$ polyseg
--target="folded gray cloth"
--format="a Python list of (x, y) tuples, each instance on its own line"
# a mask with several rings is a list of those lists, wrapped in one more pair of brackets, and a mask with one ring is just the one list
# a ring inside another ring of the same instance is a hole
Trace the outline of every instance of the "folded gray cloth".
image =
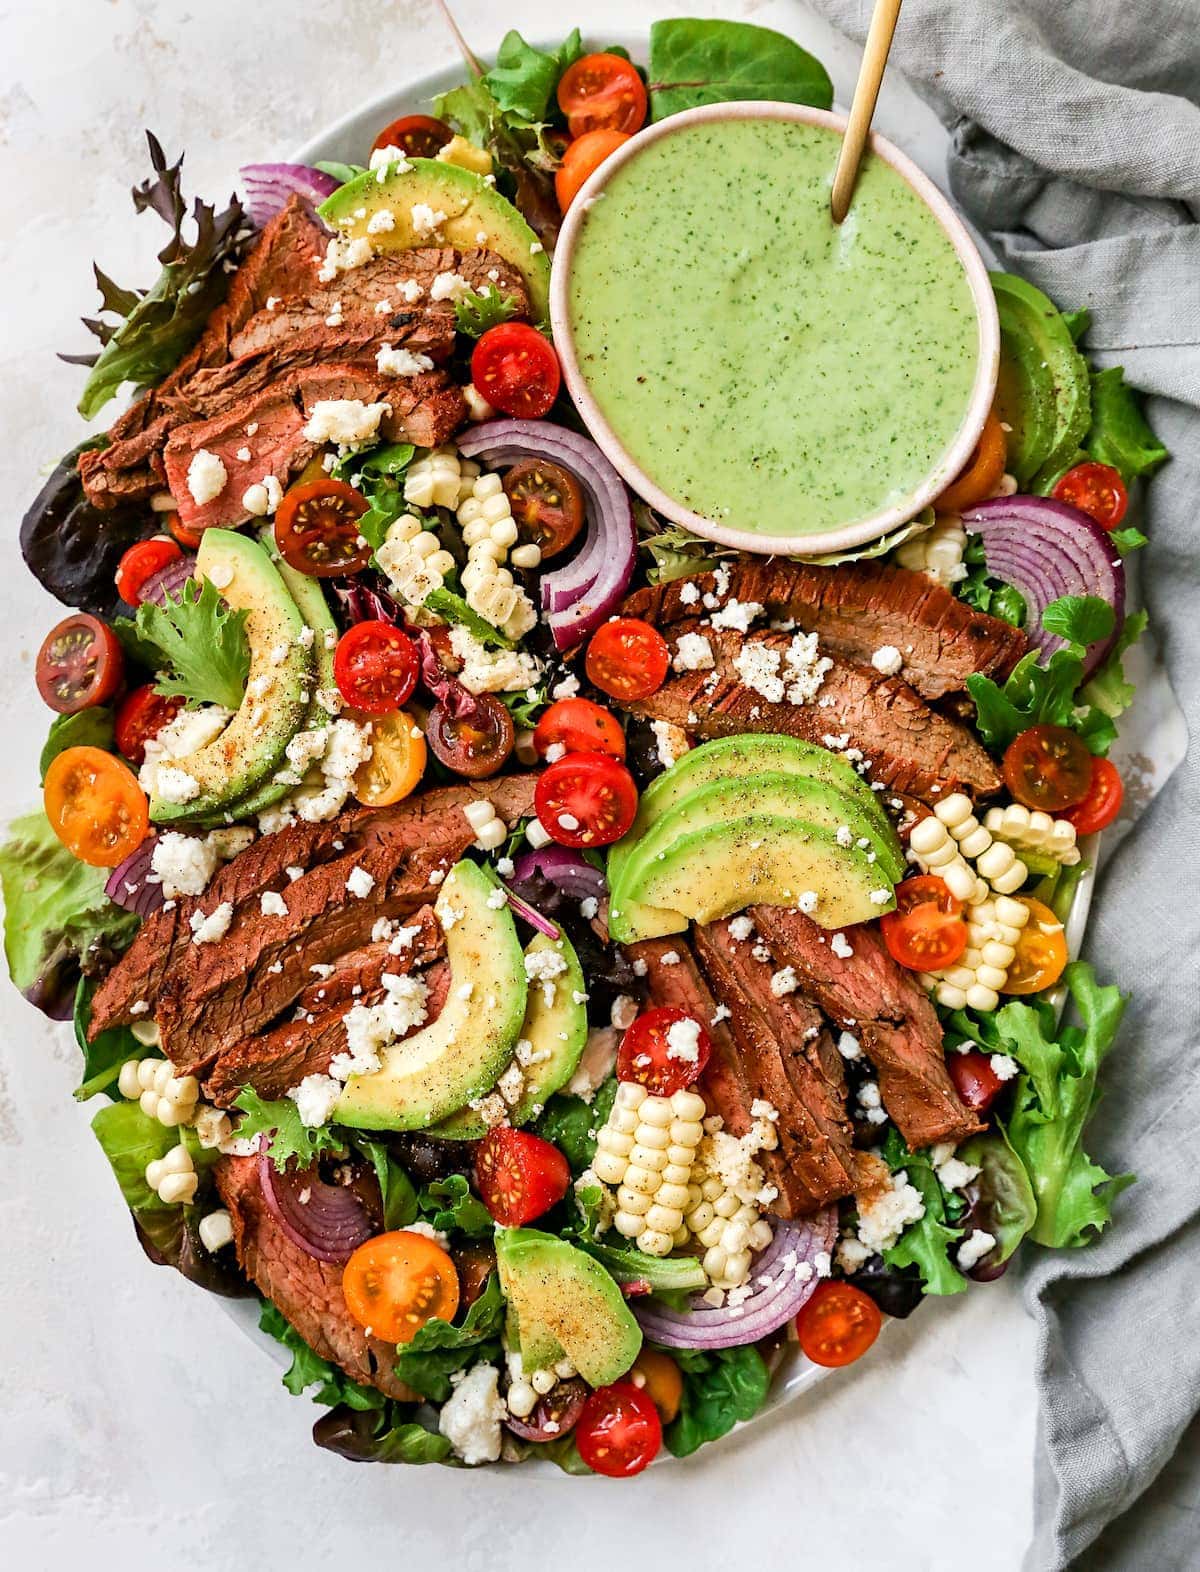
[[(1122, 364), (1130, 381), (1154, 395), (1147, 411), (1174, 458), (1148, 489), (1142, 570), (1146, 603), (1192, 736), (1200, 732), (1200, 273), (1200, 4), (1195, 0), (906, 0), (892, 60), (933, 104), (952, 134), (952, 192), (1005, 260), (1065, 306), (1087, 305), (1094, 317), (1084, 348), (1101, 365)], [(1089, 1131), (1088, 1148), (1110, 1172), (1135, 1171), (1139, 1181), (1119, 1198), (1112, 1227), (1088, 1248), (1035, 1252), (1025, 1280), (1027, 1305), (1036, 1323), (1040, 1402), (1034, 1538), (1027, 1565), (1036, 1568), (1184, 1569), (1200, 1567), (1200, 1111), (1198, 956), (1200, 952), (1200, 764), (1192, 752), (1101, 874), (1086, 949), (1103, 980), (1115, 980), (1135, 995), (1119, 1043), (1102, 1073), (1105, 1099)], [(835, 25), (861, 41), (871, 14), (870, 0), (812, 0)]]

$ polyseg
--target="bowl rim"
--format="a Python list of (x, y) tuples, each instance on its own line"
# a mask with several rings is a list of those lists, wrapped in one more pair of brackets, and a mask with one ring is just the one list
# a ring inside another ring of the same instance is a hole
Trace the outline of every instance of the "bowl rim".
[(870, 133), (869, 149), (892, 167), (929, 208), (953, 246), (971, 289), (978, 330), (977, 371), (966, 410), (954, 439), (924, 481), (904, 499), (867, 517), (817, 533), (790, 536), (763, 535), (726, 526), (691, 510), (670, 496), (634, 461), (600, 409), (579, 364), (570, 323), (567, 295), (571, 261), (592, 201), (626, 164), (653, 143), (696, 125), (731, 120), (780, 120), (845, 132), (847, 116), (809, 106), (762, 100), (747, 100), (706, 105), (682, 112), (643, 129), (607, 158), (588, 178), (567, 212), (555, 249), (550, 291), (550, 322), (567, 389), (591, 437), (633, 490), (657, 512), (695, 534), (725, 546), (761, 555), (811, 556), (847, 550), (873, 542), (919, 515), (966, 465), (978, 441), (995, 396), (1000, 346), (998, 313), (985, 262), (963, 221), (937, 185), (897, 146), (877, 132)]

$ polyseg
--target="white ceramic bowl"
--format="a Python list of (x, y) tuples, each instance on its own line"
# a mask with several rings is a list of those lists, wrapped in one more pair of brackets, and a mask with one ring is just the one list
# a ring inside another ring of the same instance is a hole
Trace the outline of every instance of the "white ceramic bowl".
[(588, 204), (622, 168), (657, 141), (698, 124), (730, 120), (782, 120), (844, 132), (845, 116), (804, 106), (765, 101), (714, 104), (686, 111), (644, 129), (602, 163), (587, 181), (567, 213), (555, 251), (550, 296), (551, 323), (568, 390), (590, 434), (632, 489), (659, 513), (693, 533), (737, 549), (760, 554), (815, 555), (852, 549), (874, 540), (903, 525), (925, 508), (965, 466), (978, 440), (995, 393), (999, 353), (999, 329), (997, 311), (985, 264), (964, 224), (932, 181), (892, 143), (874, 132), (869, 142), (873, 153), (891, 166), (931, 211), (954, 248), (968, 280), (975, 307), (978, 329), (977, 372), (966, 411), (953, 441), (921, 485), (899, 503), (830, 530), (793, 536), (769, 536), (727, 527), (689, 509), (663, 490), (632, 458), (608, 422), (592, 394), (576, 355), (568, 307), (568, 288), (572, 257), (586, 218)]

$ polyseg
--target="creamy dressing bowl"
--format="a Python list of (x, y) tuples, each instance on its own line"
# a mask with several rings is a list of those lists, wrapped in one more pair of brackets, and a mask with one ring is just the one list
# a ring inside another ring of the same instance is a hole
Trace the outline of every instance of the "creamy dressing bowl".
[(749, 552), (812, 555), (849, 550), (877, 539), (912, 519), (946, 487), (969, 460), (994, 397), (999, 351), (999, 320), (985, 266), (965, 227), (933, 183), (891, 143), (873, 134), (848, 219), (838, 228), (829, 216), (828, 195), (845, 120), (842, 116), (789, 103), (755, 102), (706, 106), (667, 119), (639, 133), (596, 169), (568, 211), (553, 261), (550, 320), (568, 389), (591, 435), (633, 489), (662, 515), (696, 534)]

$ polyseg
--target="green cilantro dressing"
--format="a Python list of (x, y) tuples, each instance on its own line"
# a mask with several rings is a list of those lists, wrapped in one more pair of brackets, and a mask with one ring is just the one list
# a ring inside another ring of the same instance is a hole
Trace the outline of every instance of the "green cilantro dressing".
[(635, 463), (673, 499), (727, 527), (776, 535), (814, 533), (867, 517), (910, 497), (948, 449), (965, 416), (978, 366), (978, 324), (968, 279), (950, 241), (929, 208), (886, 162), (867, 156), (849, 217), (839, 229), (829, 217), (829, 190), (841, 137), (832, 130), (783, 121), (755, 120), (696, 124), (656, 140), (618, 171), (586, 216), (578, 238), (568, 288), (568, 309), (580, 368), (601, 410)]

